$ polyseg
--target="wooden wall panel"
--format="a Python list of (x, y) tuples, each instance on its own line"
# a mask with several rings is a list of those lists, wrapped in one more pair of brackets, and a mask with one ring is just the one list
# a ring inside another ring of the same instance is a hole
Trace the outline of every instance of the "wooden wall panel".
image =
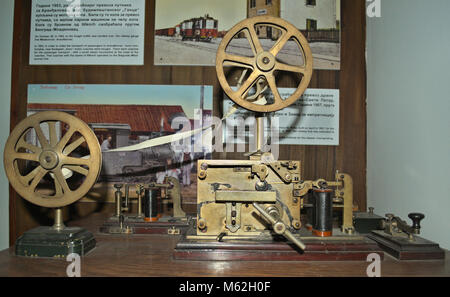
[[(341, 0), (342, 15), (341, 20), (341, 71), (315, 71), (310, 86), (312, 88), (340, 88), (340, 146), (304, 146), (284, 145), (280, 147), (280, 159), (302, 160), (303, 166), (302, 174), (304, 179), (315, 179), (321, 177), (332, 180), (336, 169), (351, 174), (354, 179), (355, 204), (361, 209), (366, 209), (366, 122), (365, 99), (366, 90), (365, 63), (365, 0)], [(29, 48), (31, 0), (16, 0), (15, 5), (11, 106), (11, 129), (26, 116), (27, 92), (27, 84), (149, 84), (212, 85), (214, 89), (214, 115), (220, 116), (222, 91), (216, 78), (215, 67), (153, 66), (153, 40), (155, 8), (155, 0), (146, 0), (146, 25), (144, 66), (29, 66)], [(15, 239), (25, 231), (39, 224), (50, 223), (42, 216), (46, 211), (34, 206), (22, 199), (10, 187), (10, 244), (14, 243)], [(242, 155), (235, 153), (215, 153), (214, 158), (230, 158), (243, 159)]]

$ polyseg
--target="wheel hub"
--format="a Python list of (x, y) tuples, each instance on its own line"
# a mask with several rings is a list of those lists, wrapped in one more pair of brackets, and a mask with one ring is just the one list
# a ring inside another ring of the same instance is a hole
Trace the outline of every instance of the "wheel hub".
[(266, 72), (270, 71), (274, 68), (275, 64), (275, 57), (269, 52), (262, 52), (256, 56), (256, 64), (259, 70)]
[(44, 169), (49, 170), (54, 169), (58, 164), (59, 163), (59, 159), (57, 153), (51, 150), (45, 150), (40, 154), (39, 159), (40, 164)]

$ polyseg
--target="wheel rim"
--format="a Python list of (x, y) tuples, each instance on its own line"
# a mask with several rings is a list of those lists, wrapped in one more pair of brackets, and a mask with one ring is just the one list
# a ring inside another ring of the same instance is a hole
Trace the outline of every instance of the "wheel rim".
[[(257, 112), (271, 112), (280, 110), (294, 103), (304, 92), (308, 86), (312, 76), (313, 68), (313, 59), (311, 50), (306, 39), (297, 28), (283, 19), (264, 16), (245, 19), (232, 28), (224, 37), (218, 48), (216, 59), (216, 69), (218, 78), (221, 85), (226, 94), (237, 104), (249, 110)], [(278, 92), (274, 72), (281, 71), (299, 73), (303, 76), (300, 83), (295, 91), (287, 99), (283, 100)], [(260, 105), (246, 100), (248, 92), (255, 83), (264, 76), (274, 96), (274, 103), (267, 105)], [(303, 66), (290, 65), (279, 61), (276, 58), (287, 42), (292, 39), (296, 41), (302, 53), (304, 62)], [(258, 37), (255, 28), (256, 25), (269, 25), (278, 28), (282, 31), (282, 35), (273, 46), (270, 50), (264, 50)], [(238, 90), (233, 90), (227, 81), (224, 70), (225, 65), (230, 66), (234, 66), (252, 69), (252, 72)], [(232, 39), (241, 32), (245, 32), (247, 38), (254, 56), (248, 57), (226, 53), (226, 50)]]
[[(14, 190), (21, 196), (32, 203), (45, 207), (61, 207), (72, 203), (85, 196), (96, 182), (101, 168), (101, 155), (100, 146), (96, 136), (86, 123), (75, 117), (64, 112), (52, 111), (45, 111), (29, 116), (18, 124), (11, 133), (6, 143), (4, 151), (4, 162), (6, 174)], [(28, 163), (35, 165), (34, 169), (26, 173), (22, 172), (19, 162)], [(89, 155), (82, 157), (73, 156), (74, 151), (81, 148), (89, 152)], [(74, 186), (68, 180), (75, 173), (82, 180)], [(34, 131), (36, 139), (34, 144), (27, 140), (30, 131)], [(58, 122), (60, 131), (62, 127), (67, 127), (67, 131), (58, 140)], [(48, 129), (47, 138), (43, 129), (46, 125)], [(42, 188), (46, 181), (45, 176), (49, 181), (44, 190)], [(53, 189), (47, 187), (53, 182)]]

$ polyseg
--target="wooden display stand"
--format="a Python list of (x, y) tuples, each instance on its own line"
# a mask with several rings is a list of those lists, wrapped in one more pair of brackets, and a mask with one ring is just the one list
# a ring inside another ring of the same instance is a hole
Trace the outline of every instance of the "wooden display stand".
[(125, 219), (122, 228), (121, 227), (117, 218), (115, 217), (111, 217), (99, 228), (99, 232), (103, 233), (114, 234), (149, 234), (172, 235), (186, 235), (187, 229), (191, 226), (190, 221), (186, 218), (181, 219), (179, 218), (176, 219), (171, 217), (163, 217), (157, 221), (153, 222), (147, 222), (142, 219), (128, 218)]
[(418, 236), (414, 236), (414, 240), (412, 241), (407, 238), (391, 236), (382, 231), (372, 231), (367, 237), (378, 243), (379, 247), (392, 256), (400, 260), (436, 260), (445, 259), (445, 251), (441, 249), (437, 243), (425, 239)]
[(284, 242), (262, 242), (246, 241), (232, 242), (200, 241), (188, 240), (180, 241), (177, 245), (174, 252), (174, 259), (181, 260), (203, 260), (226, 261), (236, 261), (240, 260), (245, 261), (366, 261), (369, 254), (376, 253), (383, 259), (384, 253), (373, 240), (362, 238), (358, 240), (345, 241), (333, 240), (329, 241), (325, 240), (303, 240), (306, 246), (305, 251), (300, 251), (292, 244)]

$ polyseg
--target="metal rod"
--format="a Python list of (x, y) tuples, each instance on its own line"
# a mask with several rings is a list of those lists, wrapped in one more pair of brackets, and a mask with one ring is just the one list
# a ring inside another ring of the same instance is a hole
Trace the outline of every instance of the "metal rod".
[(264, 142), (264, 117), (263, 115), (258, 113), (257, 115), (256, 113), (256, 151), (261, 153)]
[(63, 222), (62, 209), (63, 208), (55, 208), (55, 215), (53, 229), (58, 230), (63, 230), (65, 227)]
[(142, 188), (144, 188), (140, 185), (137, 185), (138, 204), (137, 217), (143, 217), (142, 208)]
[(129, 205), (129, 189), (130, 185), (128, 184), (126, 184), (125, 187), (125, 192), (124, 207), (126, 209), (128, 209)]
[(120, 191), (116, 191), (115, 196), (116, 212), (115, 216), (118, 217), (121, 215), (122, 209), (121, 202), (122, 204), (122, 196)]
[(258, 203), (254, 202), (253, 201), (253, 206), (273, 225), (271, 226), (275, 226), (275, 224), (281, 223), (285, 226), (284, 231), (282, 234), (283, 236), (292, 242), (301, 249), (305, 251), (306, 247), (304, 243), (298, 239), (289, 231), (285, 225), (285, 224), (280, 221), (278, 221), (272, 216), (263, 209)]

